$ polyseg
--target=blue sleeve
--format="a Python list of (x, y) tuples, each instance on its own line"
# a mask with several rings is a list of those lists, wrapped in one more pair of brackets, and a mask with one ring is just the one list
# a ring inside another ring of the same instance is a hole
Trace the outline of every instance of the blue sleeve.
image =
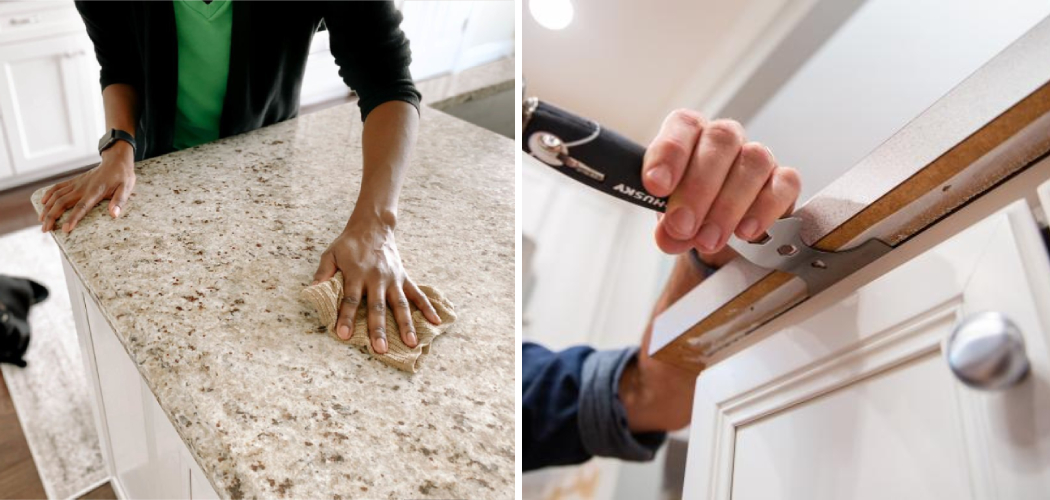
[(556, 353), (534, 343), (524, 343), (522, 349), (522, 380), (523, 470), (527, 471), (549, 466), (579, 464), (595, 456), (615, 457), (626, 460), (650, 460), (667, 436), (663, 433), (632, 434), (627, 427), (626, 414), (618, 395), (619, 380), (624, 368), (637, 356), (637, 349), (598, 351), (588, 347), (574, 347)]

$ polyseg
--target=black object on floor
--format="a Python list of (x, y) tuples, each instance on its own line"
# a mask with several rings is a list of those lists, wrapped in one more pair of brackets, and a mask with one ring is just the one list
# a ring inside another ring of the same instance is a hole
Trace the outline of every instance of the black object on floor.
[(26, 367), (26, 362), (23, 358), (30, 342), (30, 328), (27, 320), (30, 308), (46, 299), (49, 295), (47, 288), (37, 282), (27, 279), (0, 275), (0, 363), (9, 363), (22, 367)]

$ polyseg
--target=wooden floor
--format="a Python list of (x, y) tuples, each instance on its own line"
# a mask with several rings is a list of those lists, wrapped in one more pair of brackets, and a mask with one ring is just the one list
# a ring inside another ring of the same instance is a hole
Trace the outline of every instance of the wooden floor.
[(0, 450), (4, 450), (0, 454), (0, 498), (46, 498), (45, 492), (34, 463), (17, 417), (11, 397), (0, 373)]
[[(0, 499), (45, 499), (46, 494), (20, 424), (11, 397), (0, 372)], [(55, 178), (0, 192), (0, 235), (39, 224), (34, 210), (29, 200), (32, 193), (41, 187), (52, 184), (76, 174), (72, 173), (64, 177)], [(107, 482), (81, 497), (85, 499), (117, 499), (111, 485)]]
[(24, 228), (39, 224), (36, 213), (30, 201), (31, 194), (41, 188), (65, 180), (78, 174), (84, 170), (82, 169), (63, 175), (35, 182), (27, 185), (0, 191), (0, 236)]

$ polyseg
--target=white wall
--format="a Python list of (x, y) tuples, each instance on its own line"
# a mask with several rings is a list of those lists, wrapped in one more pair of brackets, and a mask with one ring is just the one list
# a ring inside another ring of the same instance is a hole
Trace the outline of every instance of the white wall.
[(757, 113), (746, 125), (749, 137), (768, 144), (781, 164), (799, 167), (803, 178), (803, 200), (838, 177), (932, 103), (1001, 50), (1050, 13), (1050, 0), (868, 0)]

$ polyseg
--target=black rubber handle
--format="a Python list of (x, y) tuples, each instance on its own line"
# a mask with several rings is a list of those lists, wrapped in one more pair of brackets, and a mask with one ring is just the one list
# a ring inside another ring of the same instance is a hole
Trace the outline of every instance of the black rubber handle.
[[(641, 171), (645, 148), (604, 127), (600, 127), (600, 133), (592, 139), (578, 144), (572, 143), (590, 138), (599, 127), (596, 123), (547, 103), (540, 101), (532, 112), (523, 131), (522, 150), (564, 174), (595, 189), (645, 208), (662, 212), (666, 209), (666, 198), (656, 197), (646, 191), (642, 183)], [(553, 165), (543, 159), (551, 155), (534, 154), (530, 146), (530, 138), (546, 133), (555, 135), (562, 143), (567, 144), (567, 156), (589, 168), (600, 173), (603, 178), (599, 180), (576, 169), (565, 165)]]

